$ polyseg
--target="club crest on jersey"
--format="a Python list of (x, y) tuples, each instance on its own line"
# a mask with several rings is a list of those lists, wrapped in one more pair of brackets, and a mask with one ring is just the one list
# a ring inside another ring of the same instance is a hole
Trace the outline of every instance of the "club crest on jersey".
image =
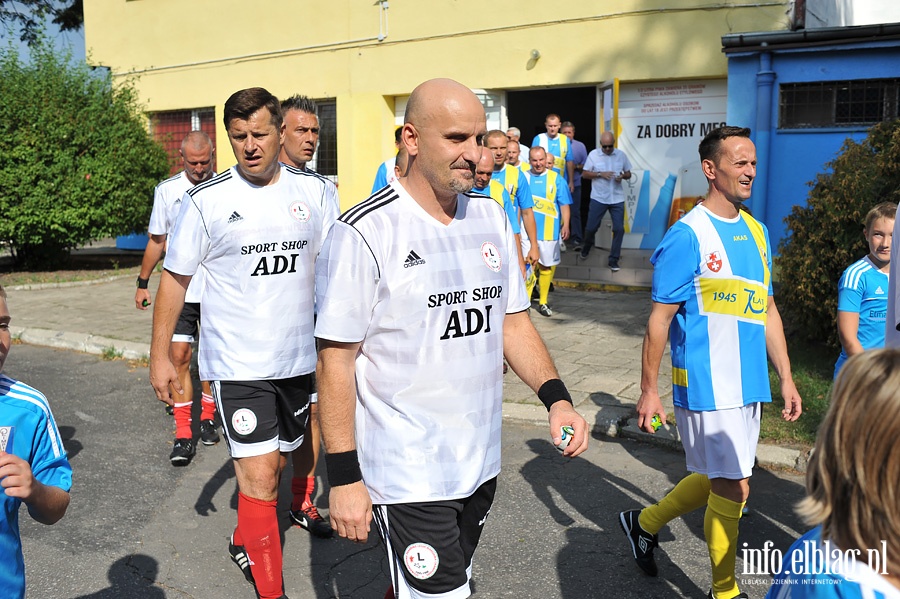
[(305, 203), (298, 201), (291, 203), (289, 210), (292, 217), (299, 222), (308, 222), (311, 216), (311, 212), (309, 208)]
[(418, 542), (409, 545), (404, 552), (404, 565), (413, 577), (422, 580), (427, 579), (434, 575), (438, 568), (439, 562), (439, 557), (437, 552), (431, 545), (422, 542)]
[(234, 412), (231, 421), (233, 430), (238, 434), (243, 436), (251, 433), (257, 428), (257, 418), (255, 414), (252, 410), (245, 408), (241, 408)]
[(706, 266), (713, 272), (719, 272), (723, 266), (723, 262), (720, 255), (720, 251), (714, 251), (706, 256)]
[(484, 242), (481, 247), (481, 251), (482, 257), (486, 265), (494, 272), (500, 272), (502, 265), (502, 259), (498, 248), (491, 242)]

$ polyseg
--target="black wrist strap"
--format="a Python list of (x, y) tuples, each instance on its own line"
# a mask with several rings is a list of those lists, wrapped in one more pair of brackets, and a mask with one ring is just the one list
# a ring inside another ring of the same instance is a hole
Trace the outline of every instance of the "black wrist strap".
[(145, 279), (143, 279), (139, 276), (138, 275), (136, 284), (138, 289), (148, 289), (149, 282), (149, 278)]
[(538, 397), (549, 411), (552, 405), (559, 401), (566, 401), (573, 404), (571, 396), (563, 382), (559, 379), (551, 379), (542, 384), (538, 391)]
[(326, 465), (328, 482), (331, 487), (341, 486), (351, 484), (362, 480), (362, 476), (358, 460), (358, 455), (356, 450), (332, 454), (326, 454)]

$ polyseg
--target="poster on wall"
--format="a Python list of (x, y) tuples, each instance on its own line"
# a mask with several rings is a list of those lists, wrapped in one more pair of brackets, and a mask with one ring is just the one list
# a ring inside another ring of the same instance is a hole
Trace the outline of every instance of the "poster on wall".
[(707, 191), (706, 179), (702, 174), (697, 150), (700, 141), (711, 130), (725, 124), (727, 82), (723, 80), (689, 80), (624, 84), (619, 86), (617, 147), (626, 153), (633, 166), (632, 177), (625, 187), (626, 199), (626, 233), (623, 245), (628, 248), (655, 249), (668, 227), (692, 208)]

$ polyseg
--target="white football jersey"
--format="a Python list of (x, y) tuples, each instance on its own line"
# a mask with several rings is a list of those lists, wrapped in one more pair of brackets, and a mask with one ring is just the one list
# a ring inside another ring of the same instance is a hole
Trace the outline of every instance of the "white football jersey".
[(288, 378), (313, 372), (316, 360), (313, 311), (316, 257), (339, 212), (327, 195), (325, 183), (317, 176), (282, 164), (277, 183), (262, 187), (252, 185), (239, 175), (236, 167), (188, 191), (172, 237), (164, 265), (167, 270), (184, 275), (205, 271), (205, 285), (201, 299), (203, 324), (199, 356), (201, 380), (256, 380)]
[[(156, 187), (154, 193), (154, 201), (148, 231), (152, 235), (162, 235), (171, 236), (174, 230), (176, 221), (181, 209), (182, 200), (186, 191), (195, 185), (188, 178), (184, 171), (181, 172), (159, 183)], [(185, 302), (196, 303), (200, 301), (202, 286), (203, 286), (202, 273), (198, 273), (192, 280), (186, 293)]]
[(316, 267), (317, 337), (339, 342), (362, 342), (356, 365), (357, 402), (356, 441), (365, 483), (375, 504), (430, 501), (465, 497), (499, 472), (502, 392), (503, 327), (505, 314), (523, 311), (530, 307), (519, 271), (514, 236), (508, 219), (496, 201), (479, 194), (459, 195), (456, 215), (450, 224), (443, 225), (424, 211), (397, 181), (341, 215), (326, 241)]

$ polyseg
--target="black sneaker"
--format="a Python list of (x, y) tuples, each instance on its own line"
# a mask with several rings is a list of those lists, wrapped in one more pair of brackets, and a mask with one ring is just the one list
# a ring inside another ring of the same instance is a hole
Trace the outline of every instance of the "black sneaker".
[(588, 246), (584, 246), (581, 250), (581, 251), (579, 255), (582, 260), (586, 260), (588, 257), (590, 249)]
[(653, 549), (658, 546), (658, 536), (650, 534), (641, 528), (639, 521), (640, 510), (632, 510), (619, 513), (620, 525), (630, 543), (636, 563), (647, 575), (655, 577), (658, 571), (653, 555)]
[(581, 241), (577, 241), (573, 244), (572, 248), (574, 251), (578, 251), (580, 252), (582, 250), (583, 244)]
[(203, 444), (208, 446), (217, 444), (220, 439), (214, 420), (209, 419), (200, 421), (200, 439)]
[(193, 441), (187, 438), (176, 438), (174, 444), (173, 449), (170, 455), (170, 460), (173, 466), (185, 466), (190, 463), (195, 454), (195, 449)]
[[(746, 593), (742, 592), (732, 598), (733, 599), (749, 599), (749, 597)], [(710, 590), (708, 595), (708, 599), (715, 599), (715, 595), (713, 594), (712, 590)]]
[(172, 416), (174, 415), (174, 406), (170, 405), (167, 404), (165, 407), (165, 411), (167, 415)]
[(550, 308), (547, 304), (540, 304), (538, 308), (538, 312), (543, 316), (547, 317), (551, 317), (553, 314), (552, 310)]
[(255, 586), (255, 583), (251, 569), (249, 558), (244, 547), (233, 544), (233, 534), (230, 540), (228, 549), (231, 559), (240, 569), (248, 583)]
[(620, 269), (620, 267), (617, 260), (615, 261), (610, 261), (609, 263), (609, 267), (612, 272), (618, 272)]
[(320, 516), (315, 505), (310, 505), (299, 510), (290, 510), (290, 517), (295, 524), (308, 531), (313, 535), (322, 538), (330, 538), (333, 534), (333, 530), (329, 524)]

